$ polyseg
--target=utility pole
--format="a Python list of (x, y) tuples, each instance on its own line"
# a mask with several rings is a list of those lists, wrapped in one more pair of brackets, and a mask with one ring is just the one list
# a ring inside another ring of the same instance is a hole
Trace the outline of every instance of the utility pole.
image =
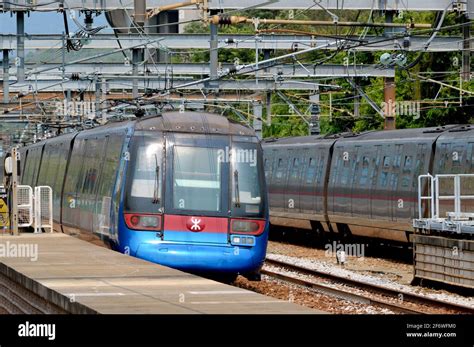
[(320, 124), (320, 97), (319, 88), (317, 88), (317, 89), (314, 94), (313, 94), (309, 96), (309, 100), (311, 101), (311, 115), (309, 127), (309, 134), (312, 135), (318, 135), (321, 133)]
[[(396, 99), (396, 86), (394, 77), (384, 77), (384, 100), (386, 105), (390, 105), (388, 108), (388, 113), (385, 113), (384, 130), (391, 130), (396, 129), (396, 114), (392, 112), (394, 108), (390, 107), (391, 105), (395, 105)], [(386, 11), (385, 14), (386, 23), (393, 23), (393, 19), (394, 11)], [(393, 28), (385, 28), (385, 36), (389, 37), (393, 36)]]
[[(138, 65), (140, 61), (144, 54), (144, 48), (132, 48), (132, 74), (134, 78), (132, 82), (133, 86), (132, 89), (132, 93), (133, 99), (138, 98)], [(135, 29), (139, 32), (144, 32), (144, 28), (146, 17), (146, 0), (134, 0), (134, 21), (137, 28)]]
[(105, 124), (107, 121), (107, 113), (106, 108), (108, 107), (107, 98), (107, 80), (104, 78), (103, 77), (101, 81), (102, 99), (104, 104), (101, 112), (102, 114), (102, 124)]
[(97, 74), (96, 74), (94, 78), (95, 90), (95, 119), (98, 120), (101, 113), (100, 109), (101, 107), (101, 82)]
[[(267, 126), (271, 127), (271, 118), (272, 98), (272, 91), (268, 91), (265, 93), (266, 99), (266, 122)], [(269, 49), (265, 49), (263, 50), (264, 56), (264, 60), (266, 60), (270, 59), (270, 55), (271, 51)], [(269, 68), (265, 68), (265, 72), (270, 72)]]
[[(208, 88), (211, 89), (218, 90), (219, 86), (219, 82), (217, 81), (218, 75), (217, 71), (218, 69), (218, 25), (211, 22), (210, 25), (210, 76), (209, 74), (210, 80), (208, 84)], [(217, 14), (211, 12), (211, 15)]]
[(471, 49), (471, 37), (470, 32), (471, 26), (471, 22), (466, 14), (463, 18), (464, 18), (463, 34), (463, 40), (462, 63), (462, 79), (466, 82), (470, 81), (471, 75), (471, 56), (473, 53)]
[(253, 130), (254, 128), (256, 134), (259, 139), (262, 139), (262, 113), (263, 107), (261, 101), (257, 101), (253, 103), (253, 116), (254, 114), (253, 123)]
[(7, 49), (3, 49), (3, 102), (5, 105), (9, 104), (9, 53)]
[(7, 173), (11, 173), (11, 178), (10, 185), (11, 189), (10, 214), (11, 215), (10, 222), (10, 232), (14, 235), (18, 235), (18, 197), (17, 193), (18, 183), (18, 168), (17, 164), (19, 160), (19, 153), (16, 147), (13, 147), (11, 151), (11, 157), (6, 159), (5, 164)]
[(17, 26), (17, 55), (16, 59), (17, 73), (17, 82), (23, 83), (25, 79), (24, 66), (24, 61), (25, 63), (24, 57), (25, 53), (24, 40), (25, 39), (24, 34), (24, 12), (19, 10), (16, 14), (17, 18), (16, 22)]
[(138, 97), (138, 66), (140, 62), (140, 57), (143, 50), (138, 48), (134, 48), (133, 50), (132, 48), (132, 72), (133, 78), (132, 85), (133, 83), (132, 91), (132, 95), (133, 99), (139, 98)]

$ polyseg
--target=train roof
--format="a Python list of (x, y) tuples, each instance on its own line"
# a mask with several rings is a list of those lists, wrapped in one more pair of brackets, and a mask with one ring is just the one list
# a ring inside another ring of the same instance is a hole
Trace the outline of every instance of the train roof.
[(47, 143), (53, 143), (62, 141), (65, 139), (69, 139), (75, 136), (84, 137), (108, 131), (124, 128), (133, 124), (136, 130), (152, 130), (157, 131), (195, 133), (206, 133), (230, 135), (255, 136), (254, 130), (231, 120), (223, 116), (204, 112), (191, 112), (187, 111), (183, 113), (179, 112), (166, 112), (158, 116), (153, 116), (130, 120), (126, 120), (119, 122), (111, 122), (104, 125), (81, 131), (76, 131), (39, 141), (20, 148), (33, 148), (37, 146), (41, 146)]
[(449, 140), (454, 138), (461, 139), (468, 138), (466, 137), (472, 138), (474, 129), (474, 125), (471, 125), (467, 124), (469, 125), (464, 125), (451, 129), (448, 131), (442, 134), (439, 138), (439, 140)]
[(338, 134), (334, 135), (321, 135), (299, 136), (295, 137), (273, 138), (268, 138), (263, 140), (263, 144), (266, 145), (279, 144), (277, 145), (306, 144), (316, 144), (327, 141), (332, 143), (338, 138), (342, 136), (342, 134)]
[(254, 130), (231, 120), (223, 116), (204, 112), (168, 112), (164, 113), (160, 116), (145, 118), (137, 120), (136, 130), (156, 130), (170, 132), (201, 133), (205, 133), (231, 135), (255, 136)]
[(315, 144), (327, 141), (333, 142), (337, 140), (337, 142), (375, 140), (417, 139), (421, 138), (430, 139), (435, 139), (443, 134), (453, 133), (463, 131), (474, 130), (474, 126), (468, 125), (449, 125), (444, 126), (425, 128), (413, 128), (392, 130), (374, 131), (369, 131), (361, 133), (346, 133), (330, 135), (319, 135), (292, 137), (289, 137), (277, 139), (266, 139), (263, 144), (268, 145), (276, 144), (286, 145), (309, 144), (313, 143)]
[(384, 140), (391, 139), (389, 140), (402, 139), (418, 139), (416, 138), (436, 139), (439, 135), (456, 127), (459, 127), (456, 125), (450, 125), (446, 126), (435, 127), (425, 128), (413, 128), (392, 130), (374, 131), (370, 131), (352, 135), (353, 136), (347, 137), (343, 136), (341, 141), (360, 140)]

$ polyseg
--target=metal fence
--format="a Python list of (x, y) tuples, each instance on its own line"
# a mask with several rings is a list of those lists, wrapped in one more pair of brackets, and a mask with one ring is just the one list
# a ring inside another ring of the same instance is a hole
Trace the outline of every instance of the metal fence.
[[(35, 233), (39, 233), (43, 230), (53, 232), (52, 188), (48, 186), (39, 186), (34, 189), (30, 186), (24, 185), (19, 185), (17, 189), (18, 227), (23, 228), (33, 227)], [(2, 224), (5, 228), (10, 225), (10, 220), (8, 210), (6, 212), (1, 214)], [(4, 186), (0, 186), (0, 190), (4, 190)]]
[[(469, 200), (474, 201), (474, 174), (441, 174), (433, 176), (429, 174), (425, 175), (420, 175), (418, 179), (418, 211), (419, 219), (423, 218), (424, 202), (428, 202), (430, 215), (427, 218), (436, 219), (444, 218), (442, 211), (446, 213), (445, 217), (457, 219), (466, 218), (474, 218), (474, 210), (472, 210), (467, 202)], [(453, 208), (440, 208), (440, 204), (449, 205)], [(426, 181), (426, 187), (424, 184)]]
[(34, 232), (38, 233), (42, 231), (42, 229), (49, 229), (50, 232), (53, 232), (53, 222), (52, 199), (52, 188), (48, 186), (36, 186), (35, 189), (35, 215)]

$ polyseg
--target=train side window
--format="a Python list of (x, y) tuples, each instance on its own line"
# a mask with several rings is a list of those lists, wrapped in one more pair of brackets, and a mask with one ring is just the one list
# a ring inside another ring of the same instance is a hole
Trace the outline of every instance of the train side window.
[(265, 158), (264, 161), (264, 170), (266, 179), (268, 179), (269, 173), (269, 162), (268, 158)]
[(380, 185), (381, 187), (385, 187), (387, 186), (388, 176), (388, 172), (383, 171), (380, 176)]
[(376, 146), (376, 154), (374, 160), (373, 158), (374, 166), (374, 167), (371, 174), (371, 182), (373, 186), (376, 186), (377, 184), (377, 178), (379, 173), (380, 165), (380, 158), (381, 146)]
[(362, 161), (362, 167), (359, 184), (364, 187), (367, 183), (369, 170), (369, 158), (365, 156), (363, 156)]
[(306, 174), (306, 181), (305, 179), (306, 184), (311, 184), (313, 181), (316, 171), (316, 160), (312, 158), (309, 158), (309, 163), (308, 168)]
[(356, 156), (355, 161), (354, 159), (352, 164), (351, 181), (351, 185), (353, 185), (357, 182), (356, 181), (358, 175), (360, 160), (360, 156), (357, 154), (360, 150), (360, 146), (356, 146), (355, 148)]
[(396, 154), (394, 158), (393, 165), (393, 167), (398, 168), (401, 166), (401, 161), (403, 149), (403, 145), (399, 144), (398, 143), (395, 147)]
[(409, 187), (410, 183), (410, 176), (405, 176), (407, 175), (403, 176), (402, 181), (402, 187)]
[(405, 172), (409, 172), (411, 171), (412, 161), (412, 156), (406, 155), (404, 159), (404, 164), (403, 171)]
[(39, 170), (38, 181), (37, 180), (38, 185), (49, 185), (48, 179), (50, 176), (52, 169), (51, 171), (51, 166), (53, 166), (53, 162), (51, 158), (52, 156), (52, 146), (50, 145), (45, 148), (42, 161), (40, 164)]
[(317, 175), (317, 182), (320, 183), (321, 183), (325, 161), (325, 157), (326, 156), (322, 155), (319, 161)]
[(441, 143), (441, 148), (440, 155), (438, 163), (439, 169), (443, 170), (445, 166), (446, 160), (447, 160), (449, 156), (448, 149), (449, 148), (451, 144), (443, 143), (442, 145)]
[(459, 146), (454, 146), (451, 152), (451, 157), (453, 165), (454, 166), (461, 166), (462, 164), (464, 153), (465, 148), (461, 145), (457, 145)]
[(40, 163), (41, 161), (41, 147), (37, 147), (34, 151), (33, 168), (31, 180), (29, 185), (34, 186), (35, 186), (37, 181)]
[[(291, 180), (298, 180), (299, 176), (299, 169), (300, 163), (298, 158), (294, 158), (293, 160), (293, 164), (291, 170), (291, 177), (290, 175)], [(298, 184), (294, 181), (290, 183)]]
[(398, 185), (398, 173), (392, 173), (390, 179), (390, 185), (392, 189), (392, 190), (396, 190)]
[(383, 161), (383, 167), (389, 167), (390, 165), (390, 157), (388, 156), (384, 156)]
[(465, 159), (470, 160), (470, 167), (473, 168), (474, 166), (474, 143), (470, 142), (468, 144), (467, 158)]
[(350, 167), (347, 166), (349, 165), (344, 165), (342, 170), (341, 181), (341, 185), (347, 185), (349, 180)]
[(281, 180), (281, 179), (283, 176), (284, 163), (282, 158), (279, 158), (276, 172), (276, 176), (277, 180)]
[(425, 173), (423, 172), (425, 160), (425, 156), (427, 153), (427, 145), (425, 144), (418, 144), (418, 151), (416, 157), (416, 161), (414, 170), (413, 174), (412, 187), (415, 188), (417, 187), (418, 177), (420, 175)]
[(351, 168), (351, 164), (350, 166), (351, 161), (349, 160), (343, 160), (342, 168), (341, 171), (342, 171), (340, 177), (342, 178), (340, 179), (341, 185), (347, 185), (349, 181), (349, 179)]
[(394, 159), (393, 165), (395, 168), (399, 168), (401, 164), (401, 154), (397, 154)]
[(332, 180), (332, 184), (334, 185), (340, 176), (340, 163), (341, 159), (340, 156), (337, 156), (336, 162), (335, 165), (334, 170), (331, 170)]
[(85, 163), (86, 166), (84, 170), (84, 174), (82, 178), (82, 186), (81, 193), (86, 194), (91, 192), (94, 186), (97, 179), (97, 169), (93, 163), (93, 159), (91, 158), (88, 161), (86, 158), (91, 156), (91, 153), (97, 153), (97, 147), (95, 139), (91, 139), (87, 141), (85, 153), (85, 158), (86, 159)]

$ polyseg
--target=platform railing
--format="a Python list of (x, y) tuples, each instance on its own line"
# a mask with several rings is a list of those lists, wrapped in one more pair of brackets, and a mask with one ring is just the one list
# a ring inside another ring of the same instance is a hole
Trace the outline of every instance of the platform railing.
[[(418, 178), (418, 205), (419, 219), (423, 219), (423, 201), (429, 201), (430, 205), (430, 218), (436, 214), (434, 201), (435, 197), (433, 187), (433, 181), (434, 177), (429, 174), (424, 175), (420, 175)], [(424, 180), (427, 180), (427, 187), (429, 195), (423, 195), (424, 186), (423, 184)]]
[[(35, 233), (40, 233), (43, 229), (52, 232), (53, 230), (53, 216), (52, 193), (52, 188), (48, 186), (40, 186), (33, 188), (27, 185), (18, 185), (17, 190), (18, 228), (24, 228), (33, 227)], [(0, 221), (5, 229), (11, 222), (7, 212), (7, 216)], [(0, 190), (4, 191), (5, 187), (0, 185)]]
[[(463, 194), (462, 179), (472, 179), (474, 183), (474, 174), (440, 174), (433, 176), (429, 174), (418, 176), (418, 199), (419, 219), (423, 219), (423, 201), (429, 201), (430, 205), (430, 219), (437, 219), (441, 218), (440, 201), (453, 201), (454, 205), (454, 211), (447, 212), (447, 217), (456, 219), (465, 218), (474, 218), (474, 212), (462, 212), (463, 208), (463, 201), (468, 200), (474, 200), (474, 195), (467, 194)], [(441, 194), (440, 183), (444, 182), (451, 180), (452, 186), (453, 187), (452, 194)], [(427, 182), (429, 195), (423, 195), (423, 190), (427, 188), (422, 184), (427, 180)]]
[(34, 210), (35, 214), (34, 233), (40, 233), (44, 229), (49, 229), (50, 232), (53, 232), (53, 219), (52, 192), (52, 188), (48, 186), (36, 186), (35, 189), (35, 208)]

